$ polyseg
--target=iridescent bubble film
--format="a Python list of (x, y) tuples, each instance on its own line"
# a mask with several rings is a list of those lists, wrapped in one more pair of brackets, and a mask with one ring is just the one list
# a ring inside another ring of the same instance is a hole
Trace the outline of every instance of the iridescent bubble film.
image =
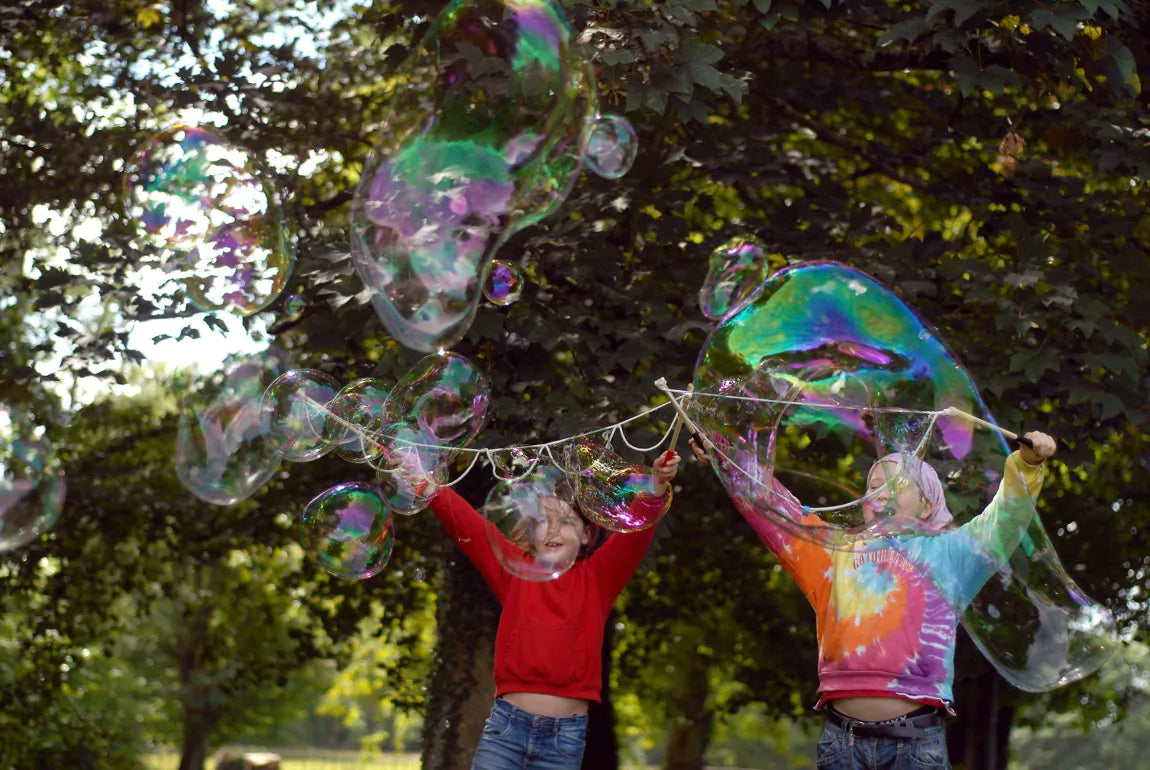
[(301, 540), (306, 552), (328, 572), (336, 577), (356, 580), (369, 578), (379, 573), (388, 563), (394, 547), (394, 523), (381, 490), (371, 484), (350, 482), (334, 486), (312, 499), (303, 511), (300, 521)]
[(124, 182), (127, 213), (138, 222), (149, 241), (167, 254), (164, 265), (170, 273), (186, 282), (191, 301), (203, 310), (220, 310), (248, 316), (268, 305), (280, 293), (294, 266), (294, 250), (275, 194), (251, 156), (210, 129), (180, 124), (157, 133), (125, 171)]
[(659, 481), (646, 467), (626, 463), (623, 458), (608, 448), (598, 436), (586, 436), (567, 446), (565, 465), (575, 482), (575, 498), (581, 511), (592, 521), (608, 530), (625, 533), (643, 530), (655, 525), (669, 509), (673, 495), (669, 484), (661, 491)]
[(353, 381), (341, 389), (329, 403), (325, 428), (327, 441), (333, 445), (335, 453), (344, 459), (358, 463), (370, 462), (381, 456), (380, 436), (384, 427), (384, 406), (390, 394), (390, 389), (382, 381), (372, 378), (364, 378)]
[(492, 489), (480, 511), (491, 525), (487, 529), (490, 544), (498, 560), (511, 575), (525, 580), (542, 581), (558, 578), (573, 566), (578, 557), (585, 525), (574, 507), (574, 492), (564, 472), (552, 466), (540, 466), (525, 476), (514, 480), (501, 482)]
[(729, 240), (715, 249), (710, 258), (707, 275), (699, 294), (699, 306), (705, 316), (713, 320), (719, 320), (743, 305), (761, 285), (768, 274), (770, 267), (763, 244), (753, 236), (739, 236)]
[(304, 310), (305, 304), (304, 300), (297, 295), (292, 295), (285, 300), (284, 309), (287, 314), (293, 316), (299, 315)]
[(638, 149), (638, 140), (634, 129), (628, 119), (620, 115), (605, 114), (594, 117), (588, 138), (585, 153), (585, 165), (595, 174), (606, 179), (619, 179), (629, 171), (637, 157)]
[[(409, 457), (414, 455), (422, 472), (441, 478), (446, 475), (446, 466), (462, 449), (472, 442), (484, 425), (490, 394), (487, 377), (465, 357), (452, 353), (429, 355), (420, 360), (397, 382), (384, 406), (383, 429), (380, 442), (383, 452), (378, 466), (385, 470), (410, 462)], [(382, 482), (388, 495), (389, 504), (396, 513), (413, 513), (426, 506), (427, 496), (419, 494), (401, 479), (389, 475)]]
[(280, 370), (279, 361), (250, 358), (226, 363), (223, 371), (183, 398), (180, 409), (174, 464), (177, 477), (186, 488), (202, 500), (219, 505), (231, 505), (248, 498), (266, 482), (279, 466), (282, 456), (278, 445), (261, 416), (261, 395)]
[(522, 270), (517, 264), (496, 259), (490, 262), (484, 287), (484, 296), (492, 303), (499, 306), (505, 306), (517, 300), (521, 296), (523, 285), (523, 279)]
[(328, 424), (329, 404), (340, 390), (340, 385), (334, 377), (318, 370), (306, 369), (293, 369), (281, 375), (268, 386), (262, 397), (262, 416), (265, 424), (285, 459), (297, 462), (308, 462), (321, 457), (333, 448), (328, 436)]
[(406, 346), (429, 352), (455, 344), (466, 333), (476, 312), (486, 265), (507, 237), (551, 211), (565, 196), (578, 172), (584, 132), (581, 120), (594, 101), (584, 64), (571, 65), (570, 27), (560, 6), (541, 0), (494, 2), (457, 0), (442, 11), (404, 66), (404, 87), (396, 91), (385, 135), (367, 163), (353, 202), (351, 244), (357, 268), (390, 335)]
[[(875, 515), (875, 500), (919, 485), (913, 474), (900, 466), (879, 489), (866, 493), (874, 461), (895, 451), (929, 465), (945, 483), (945, 501), (957, 528), (975, 519), (1004, 484), (1005, 444), (997, 432), (978, 429), (967, 419), (940, 413), (949, 406), (994, 423), (971, 379), (931, 328), (885, 287), (863, 273), (836, 263), (820, 262), (783, 269), (770, 276), (746, 305), (723, 318), (706, 342), (697, 363), (690, 414), (714, 446), (715, 468), (735, 503), (749, 517), (762, 516), (783, 531), (830, 549), (857, 549), (881, 536), (904, 533), (889, 498)], [(1062, 567), (1030, 499), (1014, 502), (1013, 515), (1028, 523), (1025, 531), (1007, 529), (992, 548), (1006, 551), (1000, 558), (988, 552), (985, 558), (1000, 565), (999, 575), (986, 582), (968, 606), (956, 607), (975, 642), (1006, 679), (1024, 690), (1043, 690), (1087, 675), (1113, 651), (1113, 623), (1108, 612), (1083, 594)], [(935, 573), (930, 581), (945, 587), (955, 576)]]
[(30, 416), (19, 409), (0, 404), (0, 554), (24, 546), (51, 530), (60, 517), (65, 499), (65, 473), (52, 445), (44, 435), (43, 428), (34, 424)]

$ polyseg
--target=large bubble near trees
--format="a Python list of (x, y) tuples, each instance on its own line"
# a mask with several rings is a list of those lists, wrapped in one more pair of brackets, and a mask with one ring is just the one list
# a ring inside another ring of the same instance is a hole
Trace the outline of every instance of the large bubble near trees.
[(768, 275), (770, 266), (763, 244), (753, 236), (738, 236), (727, 241), (713, 251), (709, 261), (708, 273), (699, 293), (699, 305), (704, 315), (713, 320), (719, 320), (746, 303)]
[(317, 496), (305, 507), (300, 520), (301, 541), (307, 553), (332, 575), (346, 579), (367, 579), (379, 573), (389, 562), (394, 546), (394, 523), (382, 491), (367, 483), (349, 482), (334, 486)]
[(585, 436), (573, 442), (564, 450), (564, 466), (574, 481), (576, 502), (589, 519), (608, 530), (625, 533), (640, 531), (655, 525), (669, 509), (672, 499), (671, 485), (663, 485), (646, 467), (630, 464), (612, 450), (598, 436)]
[(177, 477), (186, 488), (202, 500), (219, 505), (232, 505), (249, 497), (270, 479), (282, 460), (280, 444), (262, 415), (261, 400), (265, 390), (281, 371), (282, 362), (270, 356), (263, 359), (255, 357), (228, 361), (223, 370), (183, 397), (180, 408), (174, 464)]
[[(378, 438), (379, 458), (373, 461), (382, 472), (379, 481), (387, 496), (389, 505), (396, 513), (411, 514), (423, 509), (429, 501), (431, 492), (419, 490), (413, 483), (413, 479), (430, 480), (439, 485), (446, 478), (448, 465), (478, 434), (485, 423), (490, 390), (486, 376), (465, 357), (454, 353), (442, 353), (423, 357), (395, 384), (383, 406), (381, 423), (383, 427)], [(392, 473), (397, 468), (405, 472)]]
[(24, 546), (51, 530), (60, 517), (65, 497), (65, 474), (54, 448), (44, 435), (43, 428), (34, 424), (29, 415), (18, 409), (0, 405), (0, 554)]
[(562, 202), (579, 172), (586, 140), (586, 119), (597, 106), (587, 64), (572, 57), (569, 24), (560, 6), (545, 0), (456, 0), (443, 10), (402, 68), (403, 87), (397, 88), (382, 139), (366, 165), (352, 205), (351, 247), (358, 271), (371, 293), (373, 304), (389, 333), (405, 346), (428, 352), (451, 346), (467, 332), (482, 294), (485, 268), (501, 244), (517, 230), (539, 220)]
[[(1007, 448), (1001, 436), (945, 411), (950, 407), (994, 423), (969, 375), (930, 327), (885, 287), (863, 273), (837, 263), (817, 262), (780, 270), (767, 278), (743, 307), (725, 316), (707, 340), (697, 362), (690, 414), (715, 447), (715, 467), (732, 500), (749, 516), (763, 516), (782, 530), (832, 549), (852, 549), (876, 537), (900, 537), (910, 544), (935, 535), (911, 536), (891, 513), (902, 490), (922, 488), (918, 460), (928, 463), (943, 481), (945, 501), (957, 527), (966, 524), (984, 510), (1002, 484)], [(1109, 612), (1084, 594), (1064, 570), (1030, 499), (1023, 497), (1012, 512), (1028, 525), (1006, 550), (1010, 555), (969, 604), (954, 607), (980, 649), (1006, 679), (1023, 690), (1042, 691), (1080, 678), (1097, 669), (1114, 650), (1115, 627)], [(900, 452), (885, 482), (868, 492), (867, 476), (877, 458)], [(931, 573), (930, 580), (942, 590), (955, 576)]]
[(125, 170), (124, 187), (128, 215), (138, 222), (147, 241), (164, 253), (163, 268), (187, 286), (189, 298), (200, 310), (229, 312), (244, 316), (251, 315), (271, 303), (281, 293), (294, 267), (294, 249), (277, 195), (253, 156), (210, 129), (178, 123), (155, 134)]
[(488, 522), (487, 531), (490, 545), (500, 564), (513, 576), (530, 581), (544, 581), (558, 578), (573, 566), (578, 557), (583, 523), (575, 508), (574, 490), (565, 472), (555, 467), (539, 465), (526, 474), (501, 482), (492, 489), (480, 511)]

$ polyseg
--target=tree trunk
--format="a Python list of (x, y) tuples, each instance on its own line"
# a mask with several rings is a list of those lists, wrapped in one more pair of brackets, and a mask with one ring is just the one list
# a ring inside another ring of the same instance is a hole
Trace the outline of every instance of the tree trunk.
[(963, 770), (1006, 770), (1009, 751), (1009, 737), (1013, 722), (1014, 708), (999, 703), (1003, 680), (989, 663), (974, 651), (974, 646), (963, 632), (960, 636), (958, 660), (967, 660), (967, 674), (955, 682), (955, 706), (959, 719), (948, 732), (948, 748), (952, 763)]
[(497, 601), (476, 569), (457, 551), (448, 556), (437, 612), (438, 642), (426, 709), (421, 767), (425, 770), (468, 770), (494, 700), (493, 664), (494, 642), (500, 609)]
[(605, 629), (602, 650), (603, 682), (601, 704), (590, 711), (589, 716), (587, 743), (582, 764), (583, 770), (619, 770), (617, 738), (615, 732), (615, 716), (611, 697), (610, 678), (615, 619), (616, 615), (613, 610), (608, 616)]
[(207, 757), (207, 745), (211, 719), (202, 707), (194, 706), (187, 706), (184, 711), (182, 751), (178, 770), (204, 770)]
[[(204, 770), (207, 754), (209, 736), (214, 727), (217, 716), (210, 704), (208, 687), (192, 685), (200, 671), (201, 655), (207, 644), (208, 631), (215, 607), (214, 599), (220, 586), (221, 568), (217, 562), (208, 567), (207, 585), (201, 595), (208, 597), (203, 603), (194, 608), (183, 640), (177, 651), (177, 665), (184, 698), (183, 739), (179, 770)], [(205, 577), (203, 571), (197, 571), (194, 578), (202, 585)]]
[(706, 706), (709, 689), (709, 667), (707, 659), (698, 654), (698, 649), (703, 640), (702, 628), (677, 623), (669, 645), (670, 663), (673, 667), (672, 684), (668, 699), (668, 730), (662, 770), (702, 770), (711, 726), (711, 715)]

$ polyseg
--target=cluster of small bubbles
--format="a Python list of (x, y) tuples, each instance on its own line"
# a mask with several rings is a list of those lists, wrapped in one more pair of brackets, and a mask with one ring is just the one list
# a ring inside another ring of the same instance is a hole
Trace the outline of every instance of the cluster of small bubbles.
[[(1028, 495), (995, 496), (998, 488), (1026, 489), (1021, 479), (1004, 475), (1007, 448), (996, 431), (976, 431), (973, 422), (946, 409), (955, 409), (994, 425), (974, 383), (933, 330), (887, 288), (861, 272), (831, 261), (785, 267), (771, 275), (739, 305), (729, 303), (702, 349), (695, 370), (691, 417), (714, 446), (714, 467), (733, 501), (746, 517), (765, 517), (774, 525), (829, 549), (853, 549), (878, 536), (896, 535), (911, 560), (924, 533), (906, 531), (926, 518), (898, 519), (905, 509), (892, 498), (913, 486), (921, 494), (925, 477), (910, 469), (929, 465), (945, 483), (937, 493), (959, 527), (983, 512), (994, 498), (1006, 519), (1031, 521), (1025, 538), (1010, 556), (1010, 568), (983, 585), (962, 614), (962, 623), (978, 647), (1008, 681), (1026, 691), (1040, 691), (1073, 681), (1097, 669), (1115, 649), (1114, 618), (1078, 588), (1058, 559)], [(874, 461), (898, 452), (897, 469), (887, 472), (885, 484), (865, 494)], [(961, 594), (954, 584), (965, 577), (922, 567), (944, 596)], [(823, 497), (833, 504), (816, 510), (802, 504)], [(922, 496), (905, 496), (912, 507)]]
[(266, 388), (261, 401), (261, 413), (264, 424), (285, 459), (297, 462), (307, 462), (317, 459), (331, 450), (332, 445), (328, 438), (328, 405), (335, 397), (340, 388), (339, 382), (332, 376), (318, 370), (306, 369), (293, 369), (281, 375)]
[(261, 414), (261, 397), (270, 380), (278, 375), (281, 364), (273, 353), (265, 359), (247, 358), (229, 361), (214, 381), (204, 383), (199, 390), (190, 390), (182, 396), (174, 461), (177, 477), (186, 488), (202, 500), (219, 505), (232, 505), (249, 497), (273, 475), (281, 460), (280, 450)]
[(215, 131), (179, 123), (155, 134), (123, 173), (127, 213), (141, 225), (146, 240), (168, 256), (162, 265), (187, 287), (189, 299), (202, 311), (226, 311), (247, 317), (265, 307), (279, 295), (290, 276), (295, 260), (295, 250), (275, 194), (249, 153), (231, 144)]
[(514, 263), (496, 259), (489, 264), (484, 285), (484, 296), (492, 303), (498, 306), (506, 306), (517, 300), (521, 295), (523, 287), (523, 276), (521, 268)]
[(0, 404), (0, 554), (28, 544), (50, 530), (60, 518), (65, 496), (65, 476), (63, 468), (50, 441), (45, 437), (43, 428), (36, 425), (31, 416), (20, 409)]
[(307, 553), (332, 575), (346, 579), (367, 579), (379, 573), (389, 562), (394, 545), (394, 523), (381, 490), (369, 484), (350, 482), (334, 486), (312, 499), (305, 508), (300, 519), (301, 541)]
[(762, 284), (770, 269), (764, 245), (755, 236), (738, 236), (727, 241), (713, 251), (709, 261), (708, 272), (699, 293), (699, 306), (705, 316), (713, 320), (720, 320), (745, 305)]
[(611, 450), (596, 436), (585, 436), (567, 446), (565, 453), (565, 466), (573, 470), (572, 477), (575, 482), (575, 499), (581, 511), (593, 522), (610, 531), (627, 533), (643, 530), (655, 525), (669, 509), (672, 498), (670, 485), (664, 485), (644, 467), (626, 463), (623, 458)]
[(515, 479), (501, 482), (492, 489), (480, 511), (493, 526), (487, 528), (491, 548), (499, 562), (509, 574), (525, 580), (544, 581), (558, 578), (573, 566), (579, 554), (579, 538), (582, 522), (576, 509), (573, 490), (565, 473), (556, 467), (539, 465), (532, 472)]
[(447, 347), (461, 339), (474, 318), (487, 265), (506, 238), (555, 209), (567, 195), (581, 167), (588, 115), (593, 114), (597, 101), (587, 65), (571, 55), (570, 27), (562, 8), (549, 0), (454, 0), (436, 18), (404, 66), (405, 87), (394, 95), (386, 134), (367, 163), (353, 201), (351, 247), (358, 272), (371, 293), (373, 305), (392, 338), (409, 347), (428, 352)]
[(638, 150), (638, 142), (635, 130), (629, 120), (622, 116), (610, 114), (600, 114), (592, 120), (585, 152), (585, 165), (594, 173), (603, 178), (613, 180), (621, 178), (630, 170), (637, 156)]

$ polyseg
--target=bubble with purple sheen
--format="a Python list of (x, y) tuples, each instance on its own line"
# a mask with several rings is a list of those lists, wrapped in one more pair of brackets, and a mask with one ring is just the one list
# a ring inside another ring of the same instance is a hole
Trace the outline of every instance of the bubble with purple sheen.
[(25, 546), (51, 530), (60, 518), (65, 498), (65, 472), (52, 444), (45, 436), (43, 427), (36, 425), (30, 414), (17, 407), (0, 404), (0, 554)]
[(521, 579), (538, 582), (558, 579), (574, 565), (578, 554), (556, 559), (538, 556), (532, 545), (532, 534), (540, 530), (547, 531), (549, 522), (543, 501), (550, 499), (558, 500), (568, 505), (575, 506), (573, 489), (565, 473), (554, 466), (539, 465), (528, 474), (501, 482), (492, 489), (480, 511), (491, 525), (487, 527), (488, 541), (498, 561), (509, 574)]
[(495, 259), (489, 264), (484, 291), (485, 297), (494, 304), (500, 306), (505, 306), (517, 300), (521, 296), (523, 285), (523, 277), (521, 268), (517, 264)]
[(312, 499), (305, 508), (300, 519), (300, 536), (305, 551), (329, 573), (342, 579), (363, 580), (378, 574), (389, 562), (394, 546), (394, 523), (383, 494), (377, 487), (365, 483), (349, 482), (336, 485)]
[[(867, 473), (875, 459), (897, 451), (929, 463), (945, 481), (946, 503), (958, 526), (984, 511), (1002, 481), (1007, 448), (998, 432), (977, 429), (971, 421), (941, 413), (950, 406), (994, 424), (971, 377), (931, 327), (886, 287), (858, 270), (831, 261), (790, 266), (769, 276), (743, 305), (725, 315), (705, 342), (696, 365), (690, 416), (716, 448), (714, 466), (729, 495), (745, 516), (762, 516), (781, 529), (829, 548), (850, 549), (877, 536), (899, 536), (908, 544), (933, 534), (893, 532), (883, 518), (864, 526), (863, 507)], [(1027, 691), (1041, 691), (1078, 679), (1099, 668), (1116, 647), (1114, 620), (1108, 611), (1084, 594), (1062, 566), (1031, 500), (1025, 500), (1031, 524), (998, 578), (986, 583), (962, 614), (962, 623), (983, 653), (1009, 682)], [(918, 566), (938, 586), (960, 578)], [(817, 522), (806, 517), (804, 505), (818, 513)], [(719, 451), (731, 459), (724, 467), (717, 463)]]
[(405, 346), (428, 352), (448, 347), (463, 337), (473, 320), (483, 288), (481, 277), (501, 244), (517, 230), (543, 217), (562, 202), (579, 172), (586, 132), (583, 124), (596, 99), (584, 62), (572, 63), (569, 24), (560, 6), (544, 0), (509, 0), (502, 2), (455, 1), (442, 11), (404, 66), (406, 87), (397, 92), (384, 135), (366, 165), (352, 205), (351, 247), (357, 270), (371, 294), (373, 305), (391, 336)]
[(625, 533), (643, 530), (655, 525), (668, 512), (673, 494), (669, 485), (660, 492), (659, 481), (647, 468), (628, 463), (605, 445), (601, 438), (594, 436), (585, 436), (569, 444), (565, 450), (565, 465), (575, 484), (575, 499), (583, 513), (592, 521), (608, 530)]
[(628, 119), (620, 115), (604, 114), (596, 116), (592, 122), (585, 151), (585, 165), (594, 173), (602, 178), (614, 180), (622, 177), (630, 170), (637, 156), (638, 150), (638, 141), (635, 130)]

